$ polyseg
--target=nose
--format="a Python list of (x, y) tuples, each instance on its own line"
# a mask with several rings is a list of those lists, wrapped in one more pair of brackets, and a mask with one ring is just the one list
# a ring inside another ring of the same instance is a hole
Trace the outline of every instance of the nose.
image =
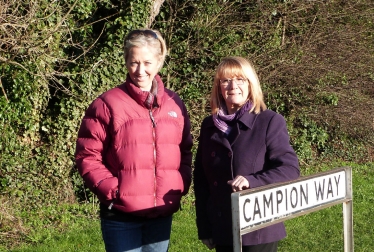
[(145, 68), (144, 65), (145, 64), (139, 64), (137, 68), (137, 72), (141, 74), (142, 73), (143, 73)]
[(229, 82), (230, 85), (228, 86), (232, 89), (234, 89), (238, 88), (238, 85), (235, 80), (231, 80), (230, 84)]

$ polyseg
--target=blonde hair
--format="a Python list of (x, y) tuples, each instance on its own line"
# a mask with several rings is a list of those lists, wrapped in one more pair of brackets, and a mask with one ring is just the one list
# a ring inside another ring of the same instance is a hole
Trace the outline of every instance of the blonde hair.
[(213, 86), (211, 92), (210, 102), (211, 110), (212, 114), (218, 114), (219, 109), (221, 109), (225, 101), (221, 94), (220, 83), (220, 79), (227, 78), (240, 77), (247, 78), (249, 85), (249, 93), (247, 99), (252, 102), (253, 106), (249, 112), (253, 112), (257, 114), (261, 111), (266, 110), (266, 106), (263, 99), (263, 95), (259, 80), (253, 65), (249, 61), (244, 58), (235, 56), (223, 58), (221, 62), (218, 66), (215, 73)]
[(134, 47), (147, 47), (151, 50), (158, 56), (159, 62), (159, 70), (161, 69), (164, 63), (167, 52), (166, 44), (160, 32), (156, 30), (146, 29), (140, 29), (129, 32), (124, 41), (124, 53), (125, 61), (126, 63), (130, 50)]

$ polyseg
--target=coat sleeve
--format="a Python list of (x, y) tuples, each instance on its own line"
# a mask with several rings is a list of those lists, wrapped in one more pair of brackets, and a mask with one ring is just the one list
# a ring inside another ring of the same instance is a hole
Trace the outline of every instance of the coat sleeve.
[(182, 140), (180, 145), (181, 157), (180, 172), (183, 179), (184, 184), (184, 188), (183, 195), (185, 195), (188, 193), (192, 180), (192, 151), (191, 151), (193, 143), (192, 141), (190, 120), (188, 115), (187, 110), (183, 103), (182, 102), (184, 120), (184, 124), (183, 131)]
[[(210, 197), (209, 186), (208, 181), (203, 168), (202, 159), (202, 149), (201, 140), (199, 142), (196, 155), (194, 164), (193, 179), (194, 190), (195, 198), (196, 222), (197, 227), (198, 231), (198, 237), (201, 241), (201, 239), (208, 239), (212, 238), (212, 234), (211, 225), (209, 222), (208, 210), (207, 209), (208, 201)], [(201, 137), (202, 126), (200, 132), (200, 139)]]
[(245, 177), (249, 182), (250, 188), (253, 188), (270, 184), (275, 183), (288, 181), (296, 179), (300, 176), (300, 172), (298, 158), (289, 141), (289, 135), (284, 117), (279, 114), (275, 114), (269, 121), (266, 134), (266, 153), (265, 160), (266, 160), (264, 168), (260, 171)]
[(80, 128), (78, 132), (78, 138), (76, 144), (76, 148), (75, 157), (77, 168), (85, 183), (92, 192), (96, 194), (101, 202), (109, 204), (116, 196), (116, 192), (118, 187), (118, 180), (106, 166), (103, 160), (103, 156), (110, 141), (110, 136), (108, 131), (110, 119), (110, 111), (104, 102), (99, 97), (88, 108), (82, 120)]

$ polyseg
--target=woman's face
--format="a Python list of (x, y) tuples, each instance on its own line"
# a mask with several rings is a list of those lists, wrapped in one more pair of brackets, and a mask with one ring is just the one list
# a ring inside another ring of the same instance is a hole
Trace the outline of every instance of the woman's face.
[(156, 54), (146, 46), (142, 47), (134, 47), (130, 49), (126, 63), (126, 67), (132, 80), (141, 90), (146, 91), (150, 91), (154, 77), (158, 73), (159, 63), (160, 63)]
[(224, 78), (220, 79), (220, 87), (221, 93), (225, 101), (228, 111), (229, 114), (235, 113), (238, 109), (239, 110), (242, 105), (244, 105), (248, 98), (249, 92), (249, 85), (248, 80), (243, 77), (235, 77), (231, 78)]

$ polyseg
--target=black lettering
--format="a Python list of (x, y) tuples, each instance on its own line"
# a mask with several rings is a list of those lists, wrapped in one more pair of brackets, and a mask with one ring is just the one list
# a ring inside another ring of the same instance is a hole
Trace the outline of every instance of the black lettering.
[[(297, 207), (298, 199), (298, 193), (296, 188), (294, 187), (293, 187), (290, 194), (290, 199), (292, 208), (296, 208)], [(292, 200), (295, 199), (295, 202)]]
[(332, 188), (332, 185), (331, 178), (329, 178), (328, 186), (327, 195), (326, 194), (328, 200), (329, 195), (330, 193), (333, 198), (334, 196)]
[(338, 188), (339, 188), (338, 184), (339, 185), (340, 178), (340, 174), (338, 177), (338, 181), (337, 179), (334, 175), (334, 177), (336, 185), (336, 189), (337, 195), (339, 195)]
[(288, 201), (287, 192), (287, 188), (285, 188), (285, 195), (286, 195), (285, 199), (286, 211), (288, 211)]
[(266, 217), (266, 209), (269, 208), (271, 209), (271, 215), (273, 215), (273, 194), (271, 193), (268, 201), (264, 193), (263, 198), (264, 206), (263, 204), (264, 212), (264, 217)]
[(305, 201), (308, 206), (308, 184), (305, 185), (307, 185), (306, 190), (306, 194), (303, 187), (300, 183), (300, 204), (302, 207), (303, 203), (303, 197)]
[(277, 192), (276, 190), (277, 205), (277, 213), (279, 213), (279, 205), (282, 203), (283, 199), (283, 195), (282, 191), (278, 190)]
[(323, 193), (324, 191), (325, 179), (323, 179), (323, 186), (321, 190), (321, 183), (318, 184), (318, 190), (317, 187), (317, 183), (316, 181), (314, 182), (315, 186), (316, 196), (317, 200), (319, 200), (320, 196), (322, 201), (324, 197)]
[(256, 215), (259, 215), (260, 220), (261, 218), (261, 213), (259, 205), (258, 199), (256, 196), (255, 201), (253, 215), (253, 220), (255, 220)]
[(250, 199), (246, 199), (244, 202), (243, 207), (244, 218), (246, 222), (250, 222), (251, 221), (251, 217), (247, 217), (245, 209), (246, 209), (246, 204), (250, 204)]

